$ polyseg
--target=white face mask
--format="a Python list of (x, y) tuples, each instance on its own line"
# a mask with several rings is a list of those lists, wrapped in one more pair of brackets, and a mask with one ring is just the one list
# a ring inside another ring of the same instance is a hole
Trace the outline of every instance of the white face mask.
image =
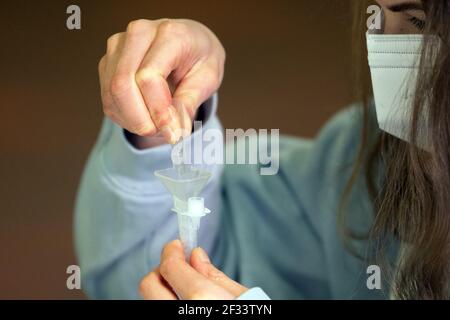
[[(368, 62), (370, 67), (375, 103), (377, 118), (380, 129), (396, 137), (409, 142), (413, 104), (423, 41), (423, 35), (411, 34), (413, 35), (395, 35), (373, 34), (367, 33)], [(419, 147), (426, 149), (427, 144), (424, 135), (418, 134), (417, 141)], [(421, 117), (420, 121), (425, 121), (425, 117)], [(425, 123), (418, 123), (420, 128)]]

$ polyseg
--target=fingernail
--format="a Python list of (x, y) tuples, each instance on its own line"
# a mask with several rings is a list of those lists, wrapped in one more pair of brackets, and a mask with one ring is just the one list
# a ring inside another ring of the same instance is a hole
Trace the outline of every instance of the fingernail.
[(180, 140), (181, 136), (181, 129), (179, 128), (175, 128), (175, 126), (171, 127), (171, 129), (173, 133), (174, 144), (178, 142)]
[(210, 260), (206, 252), (200, 247), (196, 248), (198, 249), (197, 252), (198, 250), (198, 255), (201, 261), (207, 263), (211, 262), (210, 261)]

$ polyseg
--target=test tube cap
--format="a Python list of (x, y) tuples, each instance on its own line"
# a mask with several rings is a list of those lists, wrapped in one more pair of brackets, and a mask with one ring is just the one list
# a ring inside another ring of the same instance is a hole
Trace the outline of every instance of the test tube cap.
[(187, 215), (195, 217), (200, 217), (205, 215), (211, 211), (205, 207), (204, 204), (204, 198), (202, 197), (190, 197), (188, 200), (188, 212), (185, 214)]

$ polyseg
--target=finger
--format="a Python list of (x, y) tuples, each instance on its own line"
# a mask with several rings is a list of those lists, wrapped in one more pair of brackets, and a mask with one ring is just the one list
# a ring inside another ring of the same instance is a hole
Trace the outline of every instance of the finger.
[(177, 297), (165, 280), (164, 280), (159, 271), (159, 268), (157, 268), (151, 272), (142, 279), (140, 283), (140, 293), (143, 298), (147, 300), (177, 300)]
[[(151, 117), (159, 129), (165, 128), (175, 135), (176, 141), (180, 136), (178, 132), (181, 127), (181, 121), (178, 113), (172, 102), (172, 96), (169, 84), (167, 80), (172, 71), (176, 70), (177, 78), (176, 82), (184, 76), (195, 62), (194, 57), (196, 56), (194, 43), (187, 44), (189, 37), (183, 37), (184, 30), (180, 23), (166, 21), (159, 26), (157, 35), (149, 51), (145, 57), (136, 76), (136, 80), (146, 103), (150, 110)], [(185, 48), (190, 47), (189, 52)]]
[(117, 65), (117, 73), (134, 75), (137, 71), (150, 47), (156, 35), (157, 26), (156, 22), (142, 19), (130, 22), (127, 27), (126, 36), (123, 46), (123, 51)]
[(182, 246), (180, 241), (176, 240), (168, 244), (164, 249), (162, 253), (160, 269), (161, 274), (163, 277), (176, 293), (183, 299), (233, 299), (234, 297), (228, 292), (203, 276), (191, 267), (185, 260)]
[(122, 49), (124, 40), (124, 33), (119, 33), (112, 36), (108, 38), (107, 43), (107, 48), (106, 53), (101, 59), (98, 65), (99, 78), (100, 82), (101, 95), (103, 108), (105, 115), (107, 116), (120, 125), (121, 125), (119, 119), (116, 119), (114, 111), (117, 107), (111, 94), (110, 89), (110, 79), (115, 69), (114, 67), (118, 60), (119, 54)]
[(211, 96), (219, 87), (222, 80), (222, 75), (221, 64), (210, 61), (209, 62), (199, 63), (190, 70), (179, 84), (173, 96), (173, 104), (180, 115), (182, 122), (182, 126), (186, 132), (191, 132), (192, 126), (192, 121), (199, 106)]
[[(122, 33), (111, 37), (108, 41), (108, 47), (106, 57), (106, 66), (103, 90), (106, 96), (110, 97), (114, 101), (110, 109), (105, 110), (105, 113), (110, 115), (117, 120), (120, 125), (131, 132), (144, 136), (149, 136), (154, 134), (156, 130), (134, 79), (134, 74), (130, 74), (117, 67), (123, 54), (129, 55), (128, 51), (133, 50), (128, 43), (127, 53), (125, 53), (126, 34)], [(119, 45), (114, 45), (115, 40), (119, 42)], [(116, 36), (117, 40), (113, 39)]]
[(193, 250), (191, 256), (190, 260), (192, 265), (194, 269), (207, 278), (228, 291), (235, 297), (239, 296), (245, 292), (247, 288), (226, 276), (222, 271), (218, 270), (215, 266), (211, 264), (210, 260), (206, 252), (202, 248), (198, 247)]
[[(144, 100), (136, 83), (135, 79), (135, 75), (150, 46), (154, 39), (156, 32), (155, 22), (148, 20), (141, 19), (129, 23), (120, 56), (117, 62), (116, 68), (114, 72), (118, 78), (121, 77), (127, 78), (129, 82), (132, 99), (131, 101), (127, 100), (127, 96), (123, 97), (124, 101), (121, 107), (126, 108), (137, 109), (138, 113), (131, 112), (129, 113), (125, 112), (126, 115), (130, 114), (130, 118), (141, 117), (140, 113), (147, 113), (143, 118), (136, 120), (139, 124), (141, 121), (148, 122), (149, 133), (143, 133), (140, 135), (150, 135), (157, 130), (150, 116)], [(129, 126), (133, 126), (130, 122)], [(125, 116), (127, 120), (129, 117)]]

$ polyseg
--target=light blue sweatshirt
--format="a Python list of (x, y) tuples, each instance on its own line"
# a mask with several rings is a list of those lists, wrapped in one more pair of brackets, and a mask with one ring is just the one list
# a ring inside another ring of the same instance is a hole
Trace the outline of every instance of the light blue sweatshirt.
[[(338, 205), (353, 164), (359, 141), (361, 121), (359, 108), (355, 106), (338, 113), (321, 131), (314, 140), (281, 137), (279, 158), (280, 168), (276, 175), (268, 176), (260, 175), (259, 165), (219, 165), (211, 167), (212, 178), (202, 194), (207, 207), (214, 212), (203, 218), (198, 242), (210, 255), (213, 263), (230, 277), (250, 288), (259, 287), (244, 294), (241, 299), (266, 298), (264, 292), (273, 299), (377, 299), (386, 297), (382, 290), (369, 290), (366, 284), (368, 263), (352, 255), (346, 248), (338, 235), (337, 224)], [(77, 253), (82, 274), (84, 291), (92, 298), (109, 299), (139, 299), (138, 286), (141, 279), (159, 264), (160, 253), (165, 243), (178, 237), (176, 214), (171, 212), (172, 202), (170, 195), (153, 174), (155, 170), (171, 167), (169, 144), (138, 151), (126, 139), (123, 129), (105, 119), (99, 136), (83, 174), (76, 204), (75, 229)], [(353, 190), (348, 208), (349, 222), (352, 228), (366, 232), (370, 225), (372, 210), (365, 184), (361, 176)], [(204, 129), (221, 127), (216, 114), (217, 97), (213, 97), (201, 106)], [(363, 253), (365, 249), (365, 243), (356, 243)]]

